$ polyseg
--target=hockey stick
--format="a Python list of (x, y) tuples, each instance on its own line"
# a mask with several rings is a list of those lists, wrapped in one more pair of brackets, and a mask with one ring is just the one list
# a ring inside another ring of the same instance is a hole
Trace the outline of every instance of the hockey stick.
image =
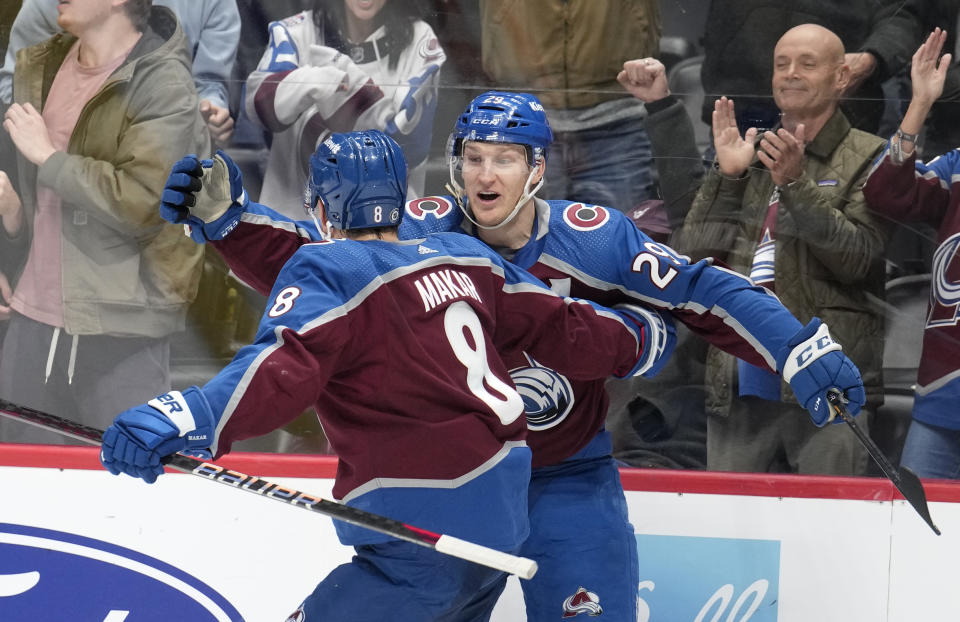
[(942, 534), (933, 522), (928, 506), (924, 489), (917, 475), (907, 467), (895, 468), (879, 448), (859, 426), (852, 415), (845, 408), (844, 399), (840, 391), (832, 389), (828, 391), (828, 400), (836, 412), (855, 434), (886, 476), (903, 496), (930, 527), (937, 536)]
[[(399, 539), (433, 549), (439, 552), (512, 574), (529, 580), (537, 571), (537, 563), (530, 559), (513, 555), (447, 535), (438, 534), (385, 517), (312, 495), (253, 476), (181, 454), (173, 454), (164, 460), (165, 465), (182, 472), (191, 474), (309, 510)], [(93, 445), (101, 445), (103, 431), (0, 399), (0, 415), (58, 432)]]

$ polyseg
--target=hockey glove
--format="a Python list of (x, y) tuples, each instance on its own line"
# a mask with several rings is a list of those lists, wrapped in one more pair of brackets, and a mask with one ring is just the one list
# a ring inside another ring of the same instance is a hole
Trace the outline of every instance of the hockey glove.
[(116, 417), (113, 424), (104, 432), (100, 457), (103, 466), (115, 475), (122, 472), (141, 479), (152, 484), (163, 471), (162, 459), (174, 453), (183, 452), (210, 458), (209, 447), (213, 439), (216, 422), (206, 399), (197, 387), (191, 387), (182, 392), (172, 391), (122, 413)]
[(827, 400), (827, 391), (832, 388), (839, 390), (848, 400), (847, 409), (853, 415), (857, 414), (865, 402), (865, 391), (859, 370), (849, 358), (841, 352), (841, 346), (831, 339), (827, 326), (816, 317), (787, 341), (777, 355), (777, 364), (784, 378), (790, 385), (797, 399), (809, 412), (815, 424), (821, 427), (831, 421), (840, 423), (843, 419), (835, 419), (836, 414)]
[(194, 155), (188, 155), (174, 164), (161, 197), (160, 211), (163, 218), (169, 222), (184, 225), (186, 233), (197, 243), (223, 239), (237, 224), (248, 202), (248, 198), (242, 186), (242, 176), (239, 168), (226, 153), (219, 149), (213, 158), (201, 160)]
[(676, 344), (676, 334), (673, 318), (669, 313), (632, 304), (623, 303), (613, 306), (615, 310), (628, 316), (643, 329), (643, 348), (636, 366), (625, 377), (639, 376), (648, 377), (653, 377), (664, 367), (672, 354)]

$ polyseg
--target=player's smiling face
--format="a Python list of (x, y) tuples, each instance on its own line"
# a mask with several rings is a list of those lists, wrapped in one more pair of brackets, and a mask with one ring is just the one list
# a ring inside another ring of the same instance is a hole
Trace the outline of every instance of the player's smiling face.
[[(467, 142), (463, 148), (462, 175), (466, 193), (473, 216), (481, 225), (492, 226), (498, 224), (510, 215), (524, 191), (531, 169), (527, 161), (526, 152), (523, 146), (515, 144), (472, 142)], [(536, 185), (542, 175), (542, 169), (532, 180), (532, 185)]]

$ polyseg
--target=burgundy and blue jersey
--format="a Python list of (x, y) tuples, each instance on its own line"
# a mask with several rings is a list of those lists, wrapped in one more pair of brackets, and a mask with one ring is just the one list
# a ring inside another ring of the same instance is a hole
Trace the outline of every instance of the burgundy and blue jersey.
[(960, 224), (960, 150), (953, 150), (926, 163), (915, 161), (915, 154), (898, 166), (891, 161), (888, 150), (882, 155), (864, 187), (864, 194), (871, 209), (898, 222), (922, 221), (938, 229), (938, 247), (935, 252), (931, 269), (931, 289), (916, 388), (913, 415), (917, 419), (926, 423), (951, 429), (960, 429), (960, 358), (957, 354), (960, 337)]
[[(561, 297), (472, 237), (451, 233), (402, 242), (336, 240), (300, 245), (276, 277), (254, 343), (240, 350), (231, 363), (202, 389), (218, 419), (213, 452), (225, 454), (233, 442), (277, 429), (313, 405), (339, 461), (333, 496), (356, 507), (491, 546), (511, 549), (527, 536), (526, 491), (531, 471), (523, 400), (514, 387), (502, 355), (564, 369), (566, 376), (579, 381), (632, 373), (642, 351), (642, 328), (624, 316), (589, 302)], [(336, 521), (342, 541), (349, 544), (380, 541), (387, 537)]]
[[(776, 370), (776, 352), (802, 326), (767, 289), (755, 287), (743, 276), (704, 260), (695, 264), (663, 244), (655, 243), (618, 210), (561, 200), (547, 201), (536, 199), (537, 215), (531, 240), (513, 256), (512, 260), (562, 295), (588, 299), (608, 306), (627, 301), (669, 311), (679, 320), (712, 343), (752, 363)], [(507, 361), (519, 390), (537, 410), (528, 409), (531, 431), (527, 441), (534, 453), (534, 467), (556, 463), (580, 451), (602, 428), (609, 401), (602, 381), (568, 381), (565, 392), (555, 392), (559, 400), (538, 387), (528, 376), (545, 372), (516, 359)], [(401, 237), (411, 237), (431, 231), (473, 230), (451, 197), (429, 197), (409, 201), (401, 228)]]
[[(648, 237), (619, 211), (567, 201), (536, 201), (535, 231), (526, 245), (517, 251), (510, 262), (526, 270), (560, 295), (587, 299), (608, 306), (621, 302), (639, 303), (669, 312), (711, 343), (751, 363), (776, 371), (777, 352), (802, 325), (767, 289), (754, 286), (746, 277), (706, 260), (691, 264), (687, 258)], [(541, 360), (524, 355), (504, 356), (525, 405), (530, 432), (526, 440), (533, 452), (533, 467), (552, 465), (574, 456), (586, 458), (610, 452), (609, 442), (590, 443), (602, 430), (609, 400), (602, 380), (574, 379)], [(270, 289), (279, 265), (299, 247), (317, 235), (314, 224), (303, 221), (294, 222), (261, 205), (251, 203), (236, 229), (224, 240), (213, 243), (239, 277), (258, 290)], [(401, 238), (412, 239), (436, 232), (475, 232), (451, 197), (435, 196), (409, 200), (400, 229)]]

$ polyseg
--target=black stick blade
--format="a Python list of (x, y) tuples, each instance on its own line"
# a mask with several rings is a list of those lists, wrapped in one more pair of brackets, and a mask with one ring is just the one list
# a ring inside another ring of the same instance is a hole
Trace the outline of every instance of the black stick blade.
[(907, 467), (896, 469), (873, 441), (857, 424), (853, 416), (847, 410), (845, 406), (846, 400), (838, 389), (829, 389), (827, 397), (829, 402), (839, 417), (845, 422), (878, 465), (882, 471), (923, 519), (929, 525), (936, 535), (941, 535), (940, 531), (932, 521), (924, 489), (917, 475)]
[(929, 509), (926, 498), (925, 491), (919, 478), (912, 470), (907, 467), (900, 467), (899, 471), (900, 479), (900, 484), (897, 488), (905, 498), (930, 527), (936, 535), (941, 535), (940, 531), (933, 521)]

